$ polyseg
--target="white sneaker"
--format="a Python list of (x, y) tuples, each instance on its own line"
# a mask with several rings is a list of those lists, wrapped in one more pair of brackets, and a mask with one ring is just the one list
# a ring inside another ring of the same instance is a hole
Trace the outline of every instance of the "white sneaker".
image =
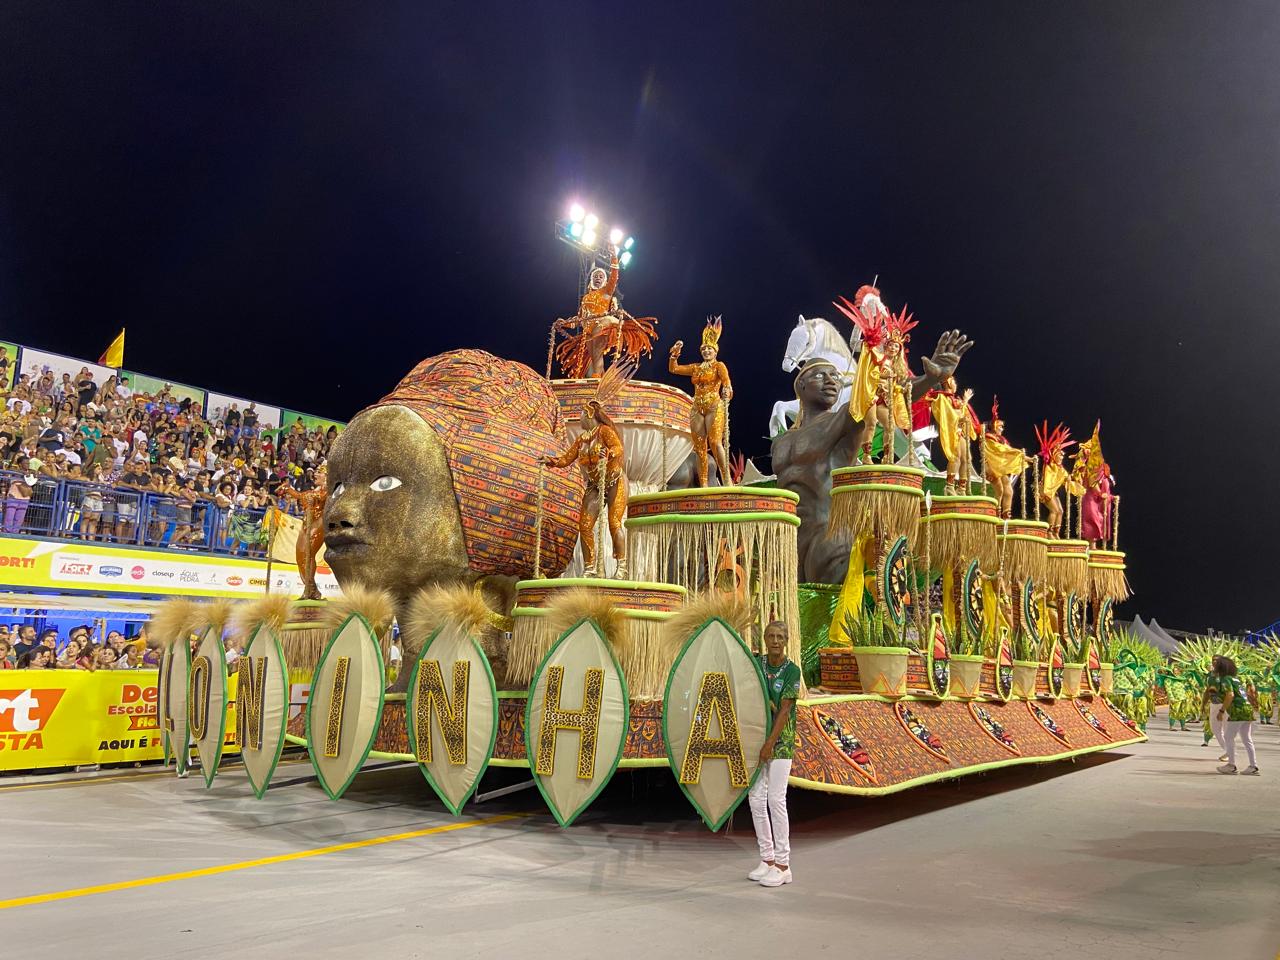
[(1217, 768), (1219, 773), (1229, 775), (1234, 775), (1238, 773), (1236, 766), (1229, 763), (1227, 763)]
[(1250, 765), (1240, 772), (1243, 775), (1260, 775), (1260, 771), (1256, 765)]
[(765, 877), (771, 868), (770, 864), (761, 861), (758, 866), (747, 875), (747, 878), (752, 881), (759, 882)]
[(782, 885), (791, 883), (793, 878), (789, 867), (780, 868), (776, 865), (769, 868), (768, 872), (764, 876), (759, 882), (762, 887), (777, 887)]

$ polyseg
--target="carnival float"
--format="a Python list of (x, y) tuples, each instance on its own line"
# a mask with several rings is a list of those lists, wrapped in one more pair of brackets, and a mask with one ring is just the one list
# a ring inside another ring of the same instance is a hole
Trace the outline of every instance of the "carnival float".
[[(982, 422), (956, 375), (973, 343), (958, 330), (943, 330), (932, 353), (910, 356), (917, 321), (905, 305), (894, 313), (874, 281), (832, 304), (850, 323), (847, 335), (824, 319), (801, 317), (786, 345), (783, 369), (794, 374), (794, 401), (774, 408), (771, 478), (731, 453), (732, 351), (761, 332), (731, 318), (708, 318), (694, 360), (678, 339), (668, 347), (667, 383), (635, 377), (659, 339), (657, 320), (625, 311), (618, 286), (633, 244), (615, 231), (606, 244), (581, 208), (557, 228), (582, 258), (577, 313), (552, 323), (544, 371), (478, 350), (459, 349), (426, 359), (353, 421), (331, 450), (326, 491), (307, 500), (298, 566), (305, 574), (320, 542), (345, 594), (340, 601), (272, 596), (236, 606), (173, 600), (152, 625), (165, 646), (158, 708), (167, 754), (185, 774), (194, 751), (207, 784), (215, 778), (224, 746), (239, 748), (252, 789), (261, 797), (287, 744), (305, 747), (327, 794), (339, 798), (370, 756), (413, 762), (449, 810), (461, 812), (490, 766), (525, 767), (559, 824), (572, 824), (620, 768), (667, 767), (702, 819), (716, 830), (748, 792), (768, 727), (768, 701), (758, 655), (765, 625), (786, 624), (790, 658), (804, 668), (792, 786), (851, 795), (879, 795), (997, 767), (1060, 760), (1144, 740), (1141, 730), (1112, 697), (1114, 609), (1130, 595), (1119, 537), (1119, 504), (1097, 426), (1075, 452), (1065, 425), (1035, 427), (1038, 449), (1028, 454), (998, 410)], [(243, 650), (229, 674), (224, 639), (231, 635)], [(388, 654), (394, 641), (404, 658), (397, 672)]]

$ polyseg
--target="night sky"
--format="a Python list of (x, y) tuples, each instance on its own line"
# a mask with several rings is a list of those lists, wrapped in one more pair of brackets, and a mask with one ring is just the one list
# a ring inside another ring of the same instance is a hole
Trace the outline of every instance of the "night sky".
[(996, 391), (1014, 443), (1033, 446), (1032, 421), (1064, 419), (1082, 437), (1102, 417), (1104, 449), (1122, 493), (1121, 534), (1137, 595), (1121, 612), (1156, 617), (1168, 628), (1244, 630), (1279, 618), (1275, 362), (1280, 353), (1280, 8), (1274, 4), (1078, 3), (611, 4), (82, 3), (12, 0), (0, 6), (0, 338), (93, 360), (125, 324), (129, 368), (342, 419), (384, 394), (420, 357), (474, 345), (542, 368), (549, 322), (575, 309), (576, 259), (551, 230), (575, 197), (636, 235), (635, 260), (621, 288), (632, 313), (659, 316), (662, 342), (640, 375), (657, 378), (671, 339), (695, 345), (706, 314), (725, 315), (722, 355), (734, 376), (733, 445), (767, 465), (767, 411), (792, 389), (778, 362), (797, 313), (838, 319), (829, 301), (878, 275), (888, 305), (916, 313), (916, 352), (956, 325), (978, 341), (959, 369), (984, 416)]

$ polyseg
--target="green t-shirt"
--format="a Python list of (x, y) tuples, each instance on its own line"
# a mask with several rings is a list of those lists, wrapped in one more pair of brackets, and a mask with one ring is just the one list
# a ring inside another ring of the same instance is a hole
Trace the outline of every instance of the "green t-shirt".
[(1209, 702), (1212, 704), (1220, 704), (1223, 702), (1225, 691), (1227, 687), (1226, 681), (1230, 679), (1215, 673), (1210, 673), (1206, 683), (1206, 690), (1209, 696)]
[(1227, 719), (1233, 721), (1250, 721), (1254, 719), (1253, 708), (1249, 700), (1243, 684), (1238, 677), (1224, 677), (1220, 679), (1224, 702), (1228, 690), (1234, 690), (1234, 696), (1227, 713)]
[(771, 707), (771, 723), (783, 700), (793, 700), (788, 716), (776, 743), (773, 755), (773, 759), (790, 759), (794, 758), (796, 737), (795, 705), (794, 701), (798, 699), (801, 682), (801, 670), (795, 663), (787, 659), (778, 667), (771, 666), (766, 655), (761, 655), (759, 660), (766, 684), (766, 688)]

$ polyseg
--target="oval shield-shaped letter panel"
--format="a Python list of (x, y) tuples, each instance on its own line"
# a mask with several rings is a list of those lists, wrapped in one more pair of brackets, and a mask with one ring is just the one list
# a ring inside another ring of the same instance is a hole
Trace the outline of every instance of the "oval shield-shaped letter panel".
[(236, 719), (236, 739), (248, 778), (256, 796), (263, 798), (284, 747), (289, 705), (288, 669), (279, 636), (269, 625), (260, 623), (254, 630), (247, 645), (237, 662)]
[(945, 697), (949, 691), (950, 679), (950, 656), (945, 632), (940, 614), (934, 613), (931, 617), (929, 632), (931, 640), (927, 649), (927, 664), (930, 689), (937, 697)]
[(206, 787), (210, 786), (217, 772), (223, 750), (227, 709), (227, 683), (225, 650), (220, 628), (205, 625), (189, 671), (187, 706), (190, 735), (199, 757)]
[(436, 631), (421, 652), (410, 681), (407, 706), (407, 723), (410, 747), (427, 782), (455, 816), (459, 814), (487, 769), (497, 733), (498, 715), (497, 689), (490, 666), (478, 642), (459, 628), (450, 624)]
[(180, 775), (185, 773), (189, 764), (189, 751), (190, 735), (188, 725), (187, 696), (191, 657), (189, 642), (184, 635), (166, 648), (162, 658), (159, 674), (158, 722), (160, 727), (166, 764), (171, 757), (175, 759), (177, 771)]
[(526, 751), (533, 779), (560, 826), (569, 826), (606, 786), (620, 762), (629, 720), (629, 697), (621, 669), (607, 641), (593, 621), (583, 620), (561, 636), (541, 663), (532, 680), (526, 708)]
[(724, 622), (716, 617), (699, 626), (685, 644), (669, 674), (663, 712), (664, 738), (669, 761), (680, 787), (709, 828), (718, 831), (746, 795), (759, 767), (759, 757), (769, 728), (769, 707), (763, 679), (756, 661), (739, 636)]
[(309, 752), (321, 786), (333, 800), (344, 793), (368, 756), (378, 732), (385, 696), (383, 659), (373, 630), (362, 616), (353, 613), (333, 634), (314, 673), (307, 711), (307, 737)]

